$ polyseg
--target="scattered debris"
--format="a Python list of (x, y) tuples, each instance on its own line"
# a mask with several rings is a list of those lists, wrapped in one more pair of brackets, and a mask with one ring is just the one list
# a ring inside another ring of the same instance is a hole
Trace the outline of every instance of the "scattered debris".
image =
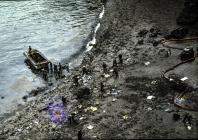
[(90, 130), (94, 128), (93, 126), (89, 124), (89, 125), (86, 127)]
[(125, 120), (129, 118), (128, 115), (124, 115), (123, 118)]
[(81, 117), (78, 119), (82, 120), (86, 119), (86, 117)]
[(184, 77), (179, 80), (184, 81), (188, 79), (188, 77)]
[(175, 79), (170, 78), (169, 81), (173, 81)]
[(154, 81), (151, 82), (152, 85), (154, 85), (158, 82), (154, 80)]
[(192, 129), (192, 125), (191, 127), (192, 123), (191, 124), (192, 120), (192, 116), (187, 113), (186, 113), (183, 120), (184, 125), (186, 125), (187, 129), (190, 130)]
[(146, 62), (144, 63), (146, 66), (150, 65), (150, 62)]
[(148, 96), (147, 99), (150, 100), (156, 97), (154, 96)]
[(116, 92), (114, 92), (110, 94), (114, 95), (117, 95), (119, 93)]
[(111, 76), (109, 74), (105, 74), (104, 76), (105, 78), (109, 78)]
[(148, 111), (151, 111), (153, 109), (150, 107), (148, 107)]
[(113, 101), (114, 103), (117, 99), (118, 98), (113, 98), (112, 102)]
[(169, 112), (173, 111), (169, 108), (168, 108), (164, 110), (166, 111), (164, 112)]
[(88, 108), (84, 109), (85, 112), (89, 111), (94, 112), (98, 110), (97, 107), (96, 107), (90, 106), (92, 107), (86, 107)]

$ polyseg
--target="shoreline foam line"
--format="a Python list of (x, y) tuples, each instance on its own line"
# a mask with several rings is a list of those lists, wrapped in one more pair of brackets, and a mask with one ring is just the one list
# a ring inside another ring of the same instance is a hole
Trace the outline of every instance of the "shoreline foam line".
[[(95, 46), (96, 42), (96, 34), (98, 30), (100, 27), (100, 23), (98, 23), (94, 30), (94, 32), (93, 39), (87, 43), (86, 48), (86, 52), (90, 51), (93, 47), (94, 44)], [(99, 15), (99, 19), (102, 19), (104, 15), (105, 10), (104, 5), (102, 7), (102, 11)]]

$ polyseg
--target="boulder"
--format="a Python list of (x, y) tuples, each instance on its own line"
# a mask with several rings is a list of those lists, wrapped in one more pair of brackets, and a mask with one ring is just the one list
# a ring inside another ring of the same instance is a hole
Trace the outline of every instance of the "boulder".
[(91, 93), (89, 88), (87, 87), (82, 87), (78, 89), (76, 93), (77, 98), (79, 99), (83, 98), (87, 98)]

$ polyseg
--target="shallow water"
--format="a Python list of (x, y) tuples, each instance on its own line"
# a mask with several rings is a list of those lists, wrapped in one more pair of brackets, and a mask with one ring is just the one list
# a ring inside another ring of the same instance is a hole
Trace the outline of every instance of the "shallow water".
[[(24, 59), (23, 52), (27, 50), (29, 45), (33, 48), (39, 49), (48, 59), (55, 61), (61, 61), (70, 60), (71, 56), (76, 53), (81, 49), (90, 33), (97, 14), (93, 11), (88, 10), (86, 0), (6, 0), (0, 0), (0, 109), (0, 114), (8, 111), (19, 103), (22, 103), (22, 97), (29, 91), (39, 86), (44, 86), (45, 83), (39, 76), (32, 73), (24, 63)], [(2, 96), (5, 99), (1, 99)]]

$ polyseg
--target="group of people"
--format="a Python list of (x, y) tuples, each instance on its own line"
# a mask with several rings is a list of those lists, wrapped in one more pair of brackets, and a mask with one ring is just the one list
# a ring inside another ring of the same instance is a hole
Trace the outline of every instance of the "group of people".
[[(117, 80), (118, 76), (119, 78), (118, 69), (118, 64), (122, 65), (123, 63), (123, 59), (121, 54), (119, 54), (118, 57), (119, 60), (118, 63), (116, 59), (113, 60), (113, 67), (112, 65), (113, 70), (113, 74)], [(79, 86), (79, 77), (76, 75), (74, 75), (73, 80), (75, 86)], [(103, 68), (103, 73), (107, 73), (108, 71), (107, 64), (103, 62), (102, 66)], [(89, 71), (88, 70), (85, 66), (83, 66), (82, 71), (82, 75), (87, 75)], [(100, 84), (100, 88), (101, 92), (104, 92), (104, 85), (102, 81)]]

